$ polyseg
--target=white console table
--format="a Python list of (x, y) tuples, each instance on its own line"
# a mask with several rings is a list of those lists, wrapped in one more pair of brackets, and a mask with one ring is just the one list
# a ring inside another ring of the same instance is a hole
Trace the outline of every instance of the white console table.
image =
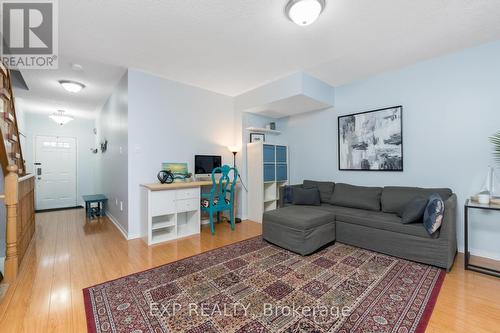
[(141, 185), (141, 233), (142, 237), (147, 244), (151, 245), (166, 241), (188, 236), (200, 233), (200, 185), (196, 185), (193, 181), (188, 188), (187, 183), (171, 184), (147, 184)]
[(192, 181), (194, 182), (163, 184), (141, 184), (141, 236), (146, 243), (150, 245), (193, 235), (200, 233), (201, 223), (200, 200), (202, 187), (212, 187), (212, 181)]

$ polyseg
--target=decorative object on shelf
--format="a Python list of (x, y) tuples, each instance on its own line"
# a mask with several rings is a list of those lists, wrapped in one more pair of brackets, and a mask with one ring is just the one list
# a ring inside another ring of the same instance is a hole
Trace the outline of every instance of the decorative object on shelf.
[(50, 118), (58, 124), (62, 126), (74, 120), (74, 118), (68, 115), (66, 115), (64, 110), (58, 110), (58, 111), (49, 116), (49, 118)]
[(250, 133), (250, 141), (251, 143), (256, 142), (265, 142), (265, 134), (261, 133)]
[(108, 141), (105, 139), (102, 143), (101, 141), (100, 148), (102, 153), (105, 153), (107, 151)]
[(500, 189), (500, 185), (498, 180), (495, 174), (495, 170), (493, 166), (489, 166), (486, 178), (482, 188), (479, 194), (488, 194), (491, 196), (496, 196), (498, 195), (497, 191)]
[(403, 148), (402, 105), (393, 107), (358, 113), (338, 117), (338, 156), (339, 170), (350, 171), (403, 171)]
[(173, 174), (174, 181), (185, 182), (192, 178), (192, 174), (188, 172), (188, 167), (187, 163), (162, 163), (162, 170), (165, 171), (169, 172)]
[(157, 177), (161, 184), (170, 184), (174, 182), (174, 176), (172, 172), (168, 170), (162, 170), (158, 173)]
[(491, 198), (490, 199), (490, 205), (496, 205), (500, 206), (500, 198), (498, 197), (493, 197)]
[(488, 194), (484, 194), (478, 194), (477, 197), (477, 202), (480, 204), (488, 205), (490, 202), (490, 195)]
[(270, 125), (270, 129), (272, 130), (276, 130), (276, 123), (275, 122), (271, 122)]

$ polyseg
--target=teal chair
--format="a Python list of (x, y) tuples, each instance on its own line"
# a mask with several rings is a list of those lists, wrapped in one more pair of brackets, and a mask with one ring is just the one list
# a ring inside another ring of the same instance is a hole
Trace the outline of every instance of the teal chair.
[[(214, 220), (214, 212), (217, 216), (217, 222), (220, 222), (220, 213), (229, 210), (231, 230), (234, 230), (235, 226), (235, 221), (233, 208), (233, 204), (235, 187), (238, 176), (238, 172), (236, 168), (232, 168), (226, 164), (221, 167), (215, 168), (212, 172), (212, 187), (210, 193), (202, 194), (202, 200), (201, 209), (209, 214), (211, 231), (212, 235), (215, 235)], [(215, 176), (218, 171), (222, 174), (217, 183)], [(233, 171), (232, 180), (229, 175), (231, 171)]]

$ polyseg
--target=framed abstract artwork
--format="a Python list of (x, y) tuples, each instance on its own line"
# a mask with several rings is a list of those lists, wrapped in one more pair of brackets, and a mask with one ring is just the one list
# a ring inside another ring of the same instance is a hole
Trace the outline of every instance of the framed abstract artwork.
[(403, 106), (393, 107), (358, 113), (338, 117), (338, 160), (339, 170), (344, 171), (403, 171), (403, 125), (402, 118)]

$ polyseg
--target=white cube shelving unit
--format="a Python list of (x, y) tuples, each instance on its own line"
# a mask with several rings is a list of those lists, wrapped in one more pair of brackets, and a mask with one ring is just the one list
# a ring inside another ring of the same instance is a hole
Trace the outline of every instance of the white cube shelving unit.
[(262, 223), (262, 216), (264, 212), (277, 209), (281, 186), (288, 184), (289, 173), (288, 162), (288, 147), (284, 145), (278, 145), (258, 142), (247, 144), (247, 159), (248, 181), (248, 215), (249, 219), (257, 222)]

